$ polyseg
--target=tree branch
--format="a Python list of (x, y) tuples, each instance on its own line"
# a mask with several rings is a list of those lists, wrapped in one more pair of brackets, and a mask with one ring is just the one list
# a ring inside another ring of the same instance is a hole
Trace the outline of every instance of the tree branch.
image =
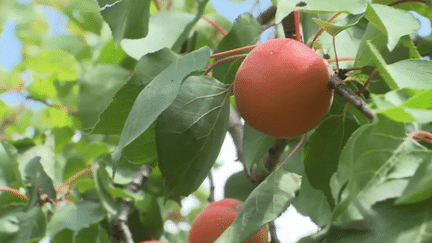
[[(112, 228), (113, 232), (113, 242), (118, 243), (122, 241), (122, 239), (127, 243), (134, 243), (133, 237), (131, 232), (127, 224), (130, 211), (133, 205), (133, 201), (129, 198), (123, 199), (118, 212), (114, 220)], [(129, 184), (126, 190), (132, 193), (136, 193), (143, 187), (147, 180), (150, 175), (152, 168), (147, 165), (142, 165), (138, 170), (133, 180)]]
[(362, 99), (344, 83), (342, 81), (338, 76), (339, 75), (335, 74), (330, 78), (329, 83), (329, 87), (335, 90), (335, 92), (348, 102), (348, 103), (352, 105), (362, 113), (372, 122), (374, 118), (375, 114), (372, 110), (369, 109), (365, 101)]

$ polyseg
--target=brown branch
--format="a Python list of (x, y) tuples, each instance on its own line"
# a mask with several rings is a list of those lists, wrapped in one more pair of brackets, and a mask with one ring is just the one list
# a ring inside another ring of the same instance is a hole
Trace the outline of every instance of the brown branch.
[(215, 198), (214, 197), (215, 192), (215, 188), (213, 176), (212, 171), (210, 170), (208, 175), (210, 187), (209, 197), (208, 198), (208, 202), (210, 203), (214, 202)]
[[(113, 222), (112, 231), (112, 238), (114, 243), (118, 243), (123, 240), (127, 243), (134, 243), (132, 234), (127, 224), (130, 211), (133, 205), (132, 199), (128, 198), (124, 198), (119, 208), (118, 214), (116, 216)], [(132, 193), (136, 193), (143, 187), (147, 180), (150, 175), (152, 168), (147, 165), (142, 165), (138, 170), (133, 180), (129, 184), (126, 190)]]
[(277, 237), (277, 232), (274, 220), (270, 222), (269, 221), (268, 227), (269, 225), (269, 230), (271, 238), (271, 239), (270, 243), (280, 243), (280, 242)]
[(370, 75), (363, 86), (362, 87), (361, 89), (356, 92), (358, 95), (362, 94), (366, 89), (369, 84), (374, 76), (378, 73), (378, 69), (375, 69)]
[(329, 87), (330, 87), (335, 90), (335, 92), (348, 102), (348, 103), (352, 105), (362, 113), (372, 122), (374, 118), (375, 115), (373, 111), (369, 109), (365, 101), (362, 99), (344, 83), (342, 81), (338, 76), (337, 73), (330, 78), (329, 83)]
[(273, 5), (268, 8), (268, 9), (264, 11), (256, 18), (259, 24), (264, 25), (271, 21), (275, 16), (276, 12), (276, 7)]

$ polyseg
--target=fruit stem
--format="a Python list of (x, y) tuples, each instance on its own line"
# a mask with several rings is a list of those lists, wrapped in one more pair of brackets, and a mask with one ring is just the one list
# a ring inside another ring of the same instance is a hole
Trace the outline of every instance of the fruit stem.
[(224, 63), (238, 59), (243, 58), (247, 56), (247, 54), (240, 54), (236, 55), (230, 56), (215, 62), (205, 69), (204, 74), (205, 75), (207, 75), (210, 71), (211, 70), (216, 67)]
[(226, 30), (222, 28), (219, 24), (214, 21), (203, 15), (202, 17), (201, 15), (201, 18), (210, 24), (216, 29), (223, 35), (227, 35), (227, 34)]
[(300, 20), (300, 15), (298, 10), (296, 10), (294, 11), (295, 27), (295, 37), (297, 41), (301, 42), (300, 23), (301, 25)]
[(28, 199), (28, 197), (24, 194), (20, 192), (20, 191), (9, 187), (5, 187), (1, 186), (0, 189), (0, 191), (5, 192), (11, 193), (16, 195), (19, 198), (25, 201), (29, 200)]
[(339, 66), (337, 54), (335, 41), (335, 37), (334, 35), (332, 39), (334, 51), (336, 62), (337, 71), (339, 72)]
[(362, 88), (356, 92), (359, 95), (363, 93), (366, 89), (368, 85), (371, 81), (374, 76), (378, 73), (378, 69), (375, 69), (369, 76)]
[(252, 45), (243, 47), (230, 50), (222, 52), (212, 54), (210, 57), (211, 58), (215, 58), (225, 56), (236, 53), (248, 50), (254, 49), (257, 45), (256, 43), (256, 45)]
[(336, 59), (336, 58), (327, 59), (327, 62), (332, 63), (330, 62), (341, 61), (354, 61), (357, 59), (354, 57), (342, 57), (344, 58), (340, 58)]
[[(312, 48), (314, 43), (322, 33), (325, 30), (322, 28), (321, 27), (314, 37), (310, 45), (311, 49)], [(328, 20), (327, 22), (331, 22), (332, 21), (342, 13), (340, 12), (337, 13)]]

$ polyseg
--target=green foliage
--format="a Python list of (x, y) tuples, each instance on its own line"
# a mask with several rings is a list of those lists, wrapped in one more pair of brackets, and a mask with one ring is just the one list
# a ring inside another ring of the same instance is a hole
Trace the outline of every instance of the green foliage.
[[(22, 44), (20, 62), (10, 70), (0, 67), (0, 181), (0, 243), (49, 242), (70, 243), (111, 242), (116, 232), (112, 227), (127, 201), (130, 205), (126, 223), (134, 241), (157, 240), (178, 243), (187, 242), (188, 227), (208, 203), (209, 189), (204, 182), (209, 173), (220, 164), (216, 162), (227, 133), (239, 128), (240, 137), (233, 137), (244, 170), (230, 176), (224, 186), (224, 196), (246, 201), (237, 218), (216, 242), (242, 243), (272, 220), (276, 219), (291, 205), (318, 225), (319, 231), (304, 237), (297, 242), (431, 242), (432, 146), (427, 135), (412, 135), (414, 131), (432, 132), (432, 36), (416, 36), (420, 23), (409, 11), (415, 11), (432, 21), (432, 9), (422, 1), (372, 0), (308, 0), (272, 0), (277, 9), (273, 22), (279, 22), (294, 10), (300, 11), (303, 43), (310, 45), (316, 36), (313, 47), (318, 54), (329, 59), (329, 67), (335, 69), (334, 58), (348, 58), (337, 65), (345, 72), (340, 76), (350, 90), (357, 92), (367, 85), (360, 96), (375, 115), (372, 123), (363, 113), (337, 94), (325, 119), (305, 137), (305, 144), (274, 171), (267, 171), (263, 163), (274, 151), (276, 139), (258, 132), (248, 125), (233, 124), (232, 84), (242, 59), (219, 65), (203, 76), (204, 69), (225, 57), (210, 58), (211, 54), (257, 44), (263, 27), (251, 13), (244, 13), (231, 22), (214, 9), (208, 0), (145, 1), (83, 0), (58, 1), (34, 0), (27, 4), (14, 0), (0, 2), (0, 34), (9, 20), (16, 25), (15, 35)], [(66, 35), (52, 35), (52, 14), (45, 14), (47, 9), (67, 20)], [(153, 168), (136, 193), (130, 190), (137, 181), (137, 173), (143, 164)], [(279, 160), (283, 161), (301, 139), (290, 138)], [(274, 33), (279, 39), (284, 37), (283, 28), (295, 28), (278, 24)], [(196, 204), (188, 209), (180, 203), (187, 195)], [(259, 173), (263, 180), (258, 186), (250, 182), (253, 173)], [(167, 230), (163, 225), (169, 222), (179, 227), (178, 233)], [(11, 95), (19, 96), (19, 103), (3, 102)], [(320, 36), (316, 34), (321, 27), (324, 31)]]

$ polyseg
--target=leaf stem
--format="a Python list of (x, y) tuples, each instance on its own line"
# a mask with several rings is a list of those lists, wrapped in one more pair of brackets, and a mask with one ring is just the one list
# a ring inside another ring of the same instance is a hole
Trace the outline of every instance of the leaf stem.
[(5, 192), (11, 193), (15, 195), (19, 198), (25, 201), (29, 200), (28, 199), (28, 197), (24, 194), (22, 193), (18, 190), (8, 187), (1, 186), (0, 189), (0, 191)]
[(212, 69), (224, 63), (238, 59), (243, 58), (247, 56), (247, 54), (238, 54), (240, 55), (236, 55), (230, 56), (215, 62), (205, 69), (204, 74), (205, 75), (207, 75), (210, 71)]
[(336, 58), (327, 59), (327, 62), (332, 63), (330, 62), (341, 61), (354, 61), (357, 59), (354, 57), (342, 57), (344, 58), (340, 58), (336, 59)]
[(214, 21), (203, 15), (202, 17), (201, 15), (201, 18), (210, 24), (216, 29), (223, 35), (227, 35), (227, 31), (217, 23)]
[(378, 73), (378, 69), (375, 69), (369, 76), (362, 88), (356, 92), (359, 95), (363, 93), (366, 89), (369, 84), (374, 76)]
[(256, 45), (252, 45), (243, 47), (230, 50), (213, 54), (209, 57), (211, 58), (215, 58), (225, 56), (236, 53), (248, 50), (254, 49), (257, 45), (256, 43)]

